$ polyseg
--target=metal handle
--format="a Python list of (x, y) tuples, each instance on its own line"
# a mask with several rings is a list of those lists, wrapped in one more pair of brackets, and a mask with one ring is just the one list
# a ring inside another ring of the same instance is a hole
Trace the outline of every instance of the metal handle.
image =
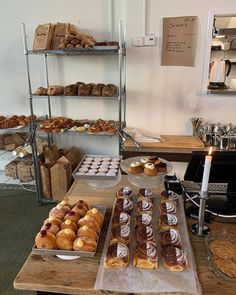
[(132, 136), (122, 129), (122, 133), (129, 139), (134, 143), (134, 145), (140, 149), (142, 147), (140, 145)]

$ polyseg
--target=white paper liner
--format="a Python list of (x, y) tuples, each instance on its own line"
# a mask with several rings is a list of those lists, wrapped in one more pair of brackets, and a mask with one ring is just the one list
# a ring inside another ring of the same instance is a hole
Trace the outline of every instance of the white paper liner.
[[(159, 239), (159, 235), (157, 235), (158, 249), (158, 260), (159, 268), (152, 270), (135, 268), (133, 264), (133, 256), (135, 245), (134, 225), (131, 226), (132, 236), (132, 240), (130, 248), (130, 263), (126, 269), (108, 269), (104, 267), (104, 261), (109, 243), (109, 238), (111, 223), (110, 224), (101, 260), (99, 267), (94, 289), (104, 290), (117, 292), (136, 293), (172, 292), (182, 292), (197, 295), (202, 294), (201, 286), (197, 276), (195, 263), (190, 242), (185, 218), (184, 209), (181, 196), (180, 196), (177, 207), (177, 213), (179, 225), (179, 229), (184, 251), (188, 261), (188, 269), (181, 272), (173, 272), (164, 268), (161, 256), (161, 252)], [(159, 220), (159, 213), (157, 214), (154, 208), (153, 223), (154, 230), (157, 232), (157, 220)], [(159, 196), (158, 199), (156, 206), (159, 206)]]

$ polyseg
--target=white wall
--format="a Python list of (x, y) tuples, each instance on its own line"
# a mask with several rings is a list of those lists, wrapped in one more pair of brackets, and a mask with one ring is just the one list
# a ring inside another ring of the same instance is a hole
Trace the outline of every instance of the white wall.
[[(157, 131), (161, 134), (191, 134), (191, 125), (190, 118), (194, 116), (202, 116), (206, 121), (227, 123), (230, 122), (236, 124), (236, 118), (235, 114), (236, 106), (236, 96), (208, 95), (200, 95), (201, 89), (204, 53), (208, 14), (209, 9), (216, 8), (223, 8), (235, 7), (234, 12), (236, 15), (236, 4), (235, 0), (230, 0), (226, 1), (220, 0), (209, 1), (201, 0), (147, 0), (147, 33), (154, 33), (158, 38), (158, 43), (156, 47), (148, 48), (137, 48), (129, 46), (132, 37), (140, 34), (140, 6), (141, 0), (129, 0), (127, 3), (127, 41), (128, 45), (127, 56), (127, 87), (128, 91), (127, 96), (127, 116), (129, 125), (140, 127)], [(184, 16), (186, 15), (194, 15), (198, 16), (198, 28), (197, 49), (195, 63), (194, 67), (161, 66), (162, 17)]]
[[(177, 0), (147, 0), (147, 33), (155, 33), (158, 38), (158, 46), (147, 48), (136, 48), (131, 46), (131, 37), (140, 35), (141, 0), (132, 0), (124, 1), (115, 0), (116, 7), (114, 12), (115, 22), (126, 14), (127, 58), (127, 122), (129, 126), (135, 126), (155, 131), (161, 134), (191, 134), (191, 128), (190, 117), (195, 116), (201, 116), (207, 120), (226, 123), (231, 122), (236, 124), (235, 110), (236, 106), (236, 98), (232, 96), (207, 95), (203, 96), (200, 94), (201, 88), (205, 41), (208, 13), (209, 8), (236, 7), (235, 0)], [(9, 1), (1, 0), (0, 19), (1, 28), (0, 33), (0, 113), (7, 115), (29, 113), (28, 94), (25, 61), (21, 31), (21, 22), (26, 24), (29, 37), (29, 48), (31, 48), (35, 29), (38, 24), (49, 22), (70, 22), (76, 24), (80, 21), (79, 27), (83, 30), (90, 32), (99, 40), (107, 39), (111, 36), (109, 29), (108, 0), (91, 0), (49, 1), (43, 0), (39, 2), (26, 0), (19, 1), (15, 0)], [(194, 67), (161, 66), (161, 59), (162, 19), (169, 16), (183, 16), (185, 15), (197, 15), (199, 19), (196, 58)], [(50, 84), (58, 83), (65, 84), (77, 81), (114, 83), (118, 80), (117, 60), (110, 56), (105, 63), (103, 57), (69, 57), (61, 59), (50, 59)], [(109, 102), (63, 101), (54, 102), (53, 114), (62, 114), (75, 118), (96, 118), (101, 117), (108, 119), (118, 116), (116, 102)], [(31, 58), (33, 89), (45, 82), (43, 64), (38, 56)], [(36, 103), (35, 112), (40, 115), (47, 111), (45, 103)], [(104, 151), (110, 150), (112, 146), (107, 143)], [(101, 143), (99, 149), (103, 148)]]

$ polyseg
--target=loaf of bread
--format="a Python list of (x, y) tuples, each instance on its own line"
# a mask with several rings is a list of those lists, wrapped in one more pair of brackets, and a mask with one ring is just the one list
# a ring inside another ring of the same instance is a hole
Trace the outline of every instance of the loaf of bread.
[(96, 84), (92, 87), (91, 94), (93, 96), (102, 96), (102, 92), (103, 88), (105, 85), (101, 83), (100, 84)]
[(103, 87), (102, 92), (102, 96), (116, 96), (117, 94), (117, 86), (113, 84), (107, 84), (107, 85)]
[(91, 85), (87, 84), (80, 84), (78, 88), (78, 95), (81, 96), (89, 96), (91, 93)]
[(63, 95), (64, 91), (64, 87), (60, 86), (49, 86), (47, 93), (47, 95), (53, 96), (62, 95)]
[(77, 95), (77, 86), (75, 84), (71, 84), (64, 87), (64, 95), (67, 96), (73, 96)]
[(35, 92), (34, 95), (43, 96), (47, 95), (47, 93), (48, 89), (43, 87), (38, 87)]

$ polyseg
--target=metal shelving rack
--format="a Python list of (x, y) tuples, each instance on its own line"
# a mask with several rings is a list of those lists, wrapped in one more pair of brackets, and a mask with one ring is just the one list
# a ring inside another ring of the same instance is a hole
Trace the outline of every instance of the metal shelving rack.
[[(51, 99), (77, 99), (110, 100), (116, 100), (118, 103), (118, 110), (119, 128), (126, 126), (126, 87), (125, 83), (126, 75), (126, 69), (125, 65), (126, 61), (126, 55), (124, 37), (124, 33), (122, 21), (119, 21), (119, 46), (95, 46), (92, 48), (68, 49), (56, 50), (36, 50), (38, 51), (28, 50), (26, 27), (24, 23), (22, 25), (23, 41), (27, 72), (29, 95), (29, 102), (31, 115), (34, 115), (34, 108), (33, 103), (34, 99), (47, 99), (48, 112), (47, 117), (52, 117)], [(37, 96), (33, 94), (31, 85), (30, 66), (30, 55), (42, 55), (44, 59), (46, 84), (46, 87), (49, 87), (48, 58), (50, 56), (54, 56), (58, 57), (65, 56), (78, 56), (85, 55), (90, 56), (95, 55), (104, 56), (111, 55), (118, 56), (118, 69), (119, 73), (118, 90), (118, 95), (114, 97), (76, 96)], [(33, 161), (35, 169), (35, 173), (36, 193), (38, 204), (50, 203), (50, 200), (42, 198), (40, 172), (37, 157), (37, 150), (35, 138), (37, 130), (37, 125), (35, 119), (30, 126), (30, 131), (33, 135), (32, 146)], [(49, 145), (52, 141), (52, 134), (48, 134), (48, 139)], [(119, 136), (119, 154), (121, 151), (122, 142)], [(79, 132), (75, 133), (79, 135)]]

